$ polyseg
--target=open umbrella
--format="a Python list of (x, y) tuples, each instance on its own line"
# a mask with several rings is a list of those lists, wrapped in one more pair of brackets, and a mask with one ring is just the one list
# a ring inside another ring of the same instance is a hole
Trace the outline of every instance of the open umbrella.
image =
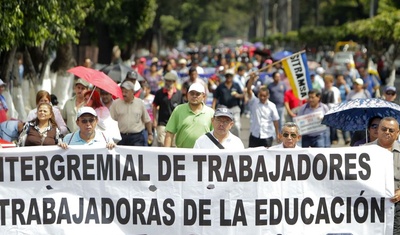
[(68, 70), (68, 72), (69, 72), (83, 79), (97, 87), (98, 87), (117, 97), (121, 99), (123, 99), (122, 91), (118, 84), (105, 74), (103, 72), (89, 68), (81, 66), (77, 66)]
[(287, 57), (293, 54), (292, 52), (284, 50), (285, 51), (280, 51), (272, 54), (272, 58), (276, 61), (279, 61), (286, 57)]
[(353, 100), (343, 102), (329, 110), (325, 115), (321, 123), (341, 130), (348, 131), (353, 131), (364, 130), (367, 128), (368, 120), (374, 116), (387, 117), (395, 117), (400, 123), (400, 106), (392, 102), (390, 102), (380, 99), (375, 98), (363, 99), (358, 98)]
[(125, 78), (127, 73), (133, 71), (133, 69), (125, 64), (119, 63), (120, 64), (116, 64), (105, 66), (105, 67), (100, 69), (100, 71), (104, 72), (106, 74), (110, 77), (116, 82), (118, 83), (122, 82)]

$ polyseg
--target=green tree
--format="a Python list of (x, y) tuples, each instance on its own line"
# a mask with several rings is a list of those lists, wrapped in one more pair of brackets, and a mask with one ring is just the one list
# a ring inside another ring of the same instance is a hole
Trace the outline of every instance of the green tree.
[[(5, 1), (1, 4), (0, 27), (0, 49), (2, 60), (7, 66), (3, 68), (1, 76), (6, 80), (8, 80), (14, 59), (17, 48), (25, 48), (27, 58), (27, 62), (31, 62), (34, 64), (28, 64), (27, 69), (27, 73), (35, 77), (40, 64), (45, 65), (47, 59), (46, 52), (49, 48), (53, 49), (60, 45), (70, 42), (77, 42), (78, 36), (77, 28), (82, 25), (87, 14), (90, 8), (91, 1), (75, 0), (36, 0), (26, 1), (11, 0)], [(28, 48), (40, 48), (42, 55), (40, 61), (31, 61)]]

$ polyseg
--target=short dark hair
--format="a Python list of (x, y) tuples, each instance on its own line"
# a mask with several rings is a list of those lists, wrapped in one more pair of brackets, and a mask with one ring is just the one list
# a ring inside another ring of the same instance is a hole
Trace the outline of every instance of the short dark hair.
[(380, 119), (381, 121), (382, 117), (380, 116), (375, 116), (371, 117), (368, 121), (368, 123), (367, 127), (370, 128), (374, 119)]
[(308, 94), (308, 95), (313, 94), (315, 94), (316, 97), (320, 97), (321, 96), (321, 92), (320, 91), (316, 89), (313, 89), (309, 91)]
[(197, 71), (195, 67), (190, 67), (189, 70), (189, 74), (193, 73), (194, 71), (198, 72)]

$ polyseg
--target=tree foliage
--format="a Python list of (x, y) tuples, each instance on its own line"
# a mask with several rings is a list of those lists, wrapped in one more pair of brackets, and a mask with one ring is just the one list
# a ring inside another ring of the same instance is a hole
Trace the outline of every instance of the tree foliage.
[(33, 0), (27, 1), (10, 0), (2, 2), (1, 6), (0, 23), (0, 51), (5, 50), (9, 50), (15, 46), (38, 46), (47, 41), (51, 41), (51, 45), (61, 44), (67, 42), (77, 42), (79, 26), (83, 25), (86, 16), (90, 7), (90, 1), (76, 0), (60, 1), (62, 0)]

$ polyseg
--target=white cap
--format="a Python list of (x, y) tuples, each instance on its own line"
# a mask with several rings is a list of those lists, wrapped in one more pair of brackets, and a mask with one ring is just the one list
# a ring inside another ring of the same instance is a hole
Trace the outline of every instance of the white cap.
[(360, 85), (364, 85), (363, 79), (361, 78), (357, 78), (355, 81), (356, 84)]
[(226, 69), (225, 75), (231, 74), (229, 75), (234, 75), (235, 73), (233, 69), (228, 69), (227, 71)]
[(322, 67), (318, 67), (317, 69), (316, 67), (316, 73), (320, 75), (324, 73), (325, 71), (326, 70)]
[(0, 81), (0, 86), (5, 86), (6, 84), (6, 82), (5, 84), (1, 78)]
[(91, 107), (86, 106), (82, 107), (78, 110), (77, 115), (77, 119), (84, 114), (88, 113), (89, 114), (93, 115), (93, 116), (97, 117), (97, 113), (96, 112), (92, 107)]
[(195, 91), (202, 93), (205, 93), (205, 89), (203, 85), (199, 83), (193, 83), (190, 87), (188, 91), (188, 92)]

